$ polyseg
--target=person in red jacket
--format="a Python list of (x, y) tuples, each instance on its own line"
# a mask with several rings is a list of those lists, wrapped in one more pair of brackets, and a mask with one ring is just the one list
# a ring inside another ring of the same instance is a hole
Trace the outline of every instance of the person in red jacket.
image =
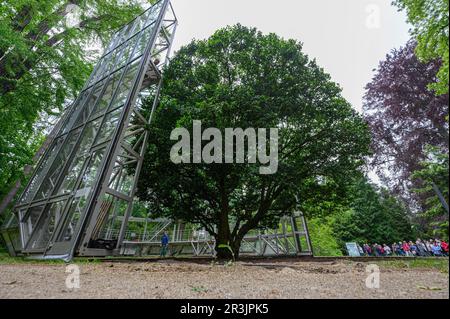
[(441, 241), (441, 247), (444, 254), (448, 256), (449, 252), (449, 248), (448, 243), (444, 242), (446, 241)]
[(412, 254), (410, 248), (410, 247), (406, 241), (403, 241), (402, 247), (406, 255), (406, 256), (410, 257), (408, 256), (412, 256)]

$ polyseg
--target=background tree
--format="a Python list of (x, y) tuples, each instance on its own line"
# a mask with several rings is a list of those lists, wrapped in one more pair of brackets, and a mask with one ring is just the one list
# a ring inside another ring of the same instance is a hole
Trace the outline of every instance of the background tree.
[(437, 79), (428, 83), (432, 83), (431, 87), (439, 94), (448, 94), (449, 84), (449, 0), (395, 0), (393, 3), (403, 10), (407, 10), (408, 22), (413, 25), (412, 34), (416, 37), (418, 44), (416, 52), (419, 58), (426, 62), (429, 62), (437, 59), (441, 61), (442, 65), (437, 75)]
[(341, 242), (335, 233), (333, 227), (335, 218), (333, 216), (329, 216), (324, 218), (319, 217), (308, 219), (308, 228), (311, 241), (314, 253), (314, 256), (342, 256), (343, 254), (342, 246)]
[[(107, 42), (114, 30), (128, 21), (143, 10), (144, 1), (98, 0), (48, 0), (42, 1), (26, 0), (1, 1), (0, 10), (0, 201), (6, 198), (2, 203), (0, 213), (19, 190), (21, 183), (16, 181), (24, 175), (22, 168), (28, 164), (33, 164), (33, 156), (42, 144), (55, 118), (60, 116), (63, 109), (75, 98), (92, 69), (93, 62), (100, 53), (102, 45)], [(32, 167), (28, 167), (25, 172), (30, 172)]]
[(412, 192), (413, 188), (419, 187), (420, 181), (411, 179), (411, 174), (421, 168), (421, 162), (427, 158), (424, 151), (428, 144), (438, 147), (442, 153), (448, 154), (448, 98), (448, 94), (437, 96), (428, 87), (428, 83), (435, 81), (440, 64), (437, 60), (426, 63), (419, 61), (415, 54), (415, 42), (409, 42), (405, 47), (398, 50), (393, 50), (379, 66), (371, 83), (367, 85), (364, 107), (364, 115), (371, 128), (373, 138), (372, 147), (374, 154), (372, 163), (376, 169), (384, 184), (396, 194), (401, 195), (409, 204), (411, 210), (421, 209), (424, 204), (423, 198)]
[(348, 209), (335, 216), (333, 225), (334, 233), (342, 249), (346, 242), (357, 242), (361, 244), (366, 243), (391, 244), (395, 242), (412, 239), (412, 232), (411, 225), (406, 208), (404, 204), (391, 195), (386, 189), (380, 188), (372, 184), (365, 178), (361, 178), (353, 184)]
[[(203, 225), (216, 239), (216, 249), (220, 258), (230, 258), (229, 246), (237, 257), (242, 238), (251, 230), (261, 227), (273, 227), (280, 216), (291, 212), (298, 204), (296, 197), (303, 204), (313, 197), (317, 199), (328, 196), (338, 198), (348, 179), (361, 166), (363, 156), (368, 155), (369, 134), (366, 124), (341, 95), (341, 90), (319, 66), (302, 53), (302, 45), (293, 40), (284, 40), (273, 34), (265, 35), (252, 29), (238, 25), (219, 30), (206, 41), (194, 41), (181, 49), (166, 70), (161, 105), (156, 114), (150, 130), (150, 143), (139, 182), (138, 196), (149, 203), (152, 213)], [(201, 120), (204, 128), (211, 127), (219, 128), (224, 135), (224, 128), (279, 128), (279, 171), (273, 175), (259, 175), (259, 164), (175, 164), (170, 161), (170, 150), (174, 142), (169, 139), (172, 130), (177, 127), (184, 127), (192, 132), (192, 120)]]
[(424, 198), (424, 211), (418, 216), (419, 222), (422, 218), (427, 222), (418, 224), (422, 226), (421, 231), (429, 236), (443, 238), (448, 240), (449, 236), (449, 219), (448, 212), (436, 192), (436, 188), (440, 191), (447, 206), (449, 202), (449, 159), (448, 154), (443, 154), (437, 147), (427, 147), (427, 159), (421, 163), (422, 168), (413, 173), (412, 178), (419, 182), (420, 187), (414, 190)]

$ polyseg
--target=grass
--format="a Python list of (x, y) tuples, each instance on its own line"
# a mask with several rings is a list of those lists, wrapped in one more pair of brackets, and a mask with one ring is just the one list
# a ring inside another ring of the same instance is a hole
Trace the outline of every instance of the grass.
[[(7, 252), (0, 251), (0, 265), (24, 264), (36, 264), (51, 265), (66, 264), (66, 262), (59, 260), (41, 260), (29, 259), (25, 257), (11, 257)], [(97, 259), (89, 258), (74, 258), (74, 260), (70, 263), (75, 264), (84, 264), (97, 263), (101, 262)]]
[(204, 286), (190, 286), (192, 291), (195, 292), (201, 293), (204, 292), (208, 292), (208, 288), (207, 290)]
[(449, 274), (449, 258), (415, 258), (410, 260), (393, 260), (391, 261), (387, 260), (377, 261), (376, 263), (380, 266), (389, 268), (402, 269), (426, 269), (437, 270), (443, 273)]

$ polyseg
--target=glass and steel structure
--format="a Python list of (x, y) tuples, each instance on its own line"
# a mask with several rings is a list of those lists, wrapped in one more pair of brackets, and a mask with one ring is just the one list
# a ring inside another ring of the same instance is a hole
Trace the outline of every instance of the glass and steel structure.
[[(42, 157), (30, 181), (15, 207), (19, 224), (22, 253), (69, 259), (75, 255), (88, 256), (102, 256), (118, 254), (123, 241), (132, 207), (137, 181), (141, 168), (148, 137), (146, 129), (157, 103), (161, 84), (161, 71), (167, 61), (177, 24), (177, 19), (169, 0), (161, 0), (120, 29), (112, 38), (111, 42), (99, 60), (84, 88), (58, 124), (59, 130), (46, 152)], [(152, 112), (146, 118), (142, 109), (142, 100), (149, 97), (154, 102)]]

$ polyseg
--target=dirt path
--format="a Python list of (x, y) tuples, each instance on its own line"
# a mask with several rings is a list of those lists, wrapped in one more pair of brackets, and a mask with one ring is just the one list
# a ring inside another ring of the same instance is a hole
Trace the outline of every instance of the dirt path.
[(239, 263), (229, 266), (171, 261), (146, 263), (102, 263), (80, 264), (80, 288), (71, 290), (66, 287), (66, 266), (62, 264), (49, 265), (43, 264), (28, 264), (0, 265), (0, 298), (449, 298), (449, 275), (433, 269), (401, 269), (381, 266), (380, 289), (367, 289), (365, 282), (367, 276), (365, 263), (345, 262), (323, 262), (319, 263), (309, 262), (288, 262), (272, 264), (259, 264)]

